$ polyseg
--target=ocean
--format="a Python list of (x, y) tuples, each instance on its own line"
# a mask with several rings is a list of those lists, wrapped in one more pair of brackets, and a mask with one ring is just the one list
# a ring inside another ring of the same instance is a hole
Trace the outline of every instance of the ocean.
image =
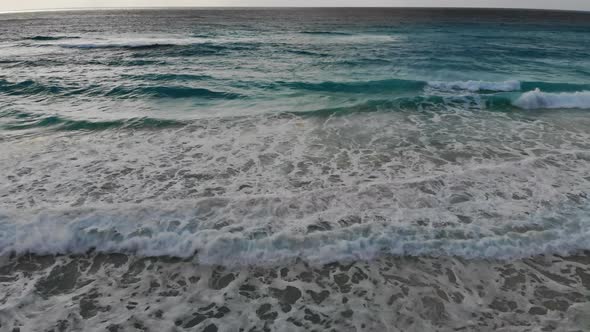
[(13, 13), (0, 15), (0, 331), (590, 331), (590, 13), (516, 10), (354, 8), (258, 9), (149, 9)]

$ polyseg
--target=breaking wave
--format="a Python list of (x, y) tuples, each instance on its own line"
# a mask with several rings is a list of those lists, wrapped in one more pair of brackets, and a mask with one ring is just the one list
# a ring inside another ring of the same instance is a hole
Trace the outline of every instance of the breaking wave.
[(509, 226), (489, 232), (484, 229), (462, 225), (436, 229), (411, 225), (399, 225), (379, 226), (375, 224), (359, 224), (340, 229), (303, 234), (287, 228), (279, 232), (253, 235), (244, 230), (213, 229), (201, 226), (198, 221), (205, 212), (197, 204), (193, 207), (175, 208), (131, 207), (119, 209), (94, 209), (45, 212), (28, 217), (0, 213), (0, 255), (13, 254), (83, 254), (89, 251), (112, 253), (127, 253), (145, 256), (195, 257), (201, 264), (233, 266), (282, 264), (299, 258), (315, 265), (338, 261), (369, 260), (382, 255), (409, 256), (450, 256), (471, 259), (516, 259), (542, 254), (565, 254), (590, 249), (590, 225), (587, 211), (582, 210), (554, 212), (545, 214), (537, 213), (527, 225)]
[(514, 80), (511, 81), (497, 82), (473, 81), (466, 81), (444, 82), (438, 81), (428, 82), (428, 86), (438, 89), (445, 90), (464, 90), (473, 92), (484, 91), (498, 91), (502, 92), (515, 91), (519, 91), (521, 88), (521, 82)]
[(590, 91), (570, 92), (553, 93), (543, 92), (538, 88), (533, 91), (526, 92), (517, 99), (513, 104), (519, 108), (526, 109), (586, 109), (590, 108)]

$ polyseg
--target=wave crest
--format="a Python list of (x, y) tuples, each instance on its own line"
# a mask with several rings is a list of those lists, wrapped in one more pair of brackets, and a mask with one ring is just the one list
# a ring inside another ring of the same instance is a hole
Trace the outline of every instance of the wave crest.
[(496, 82), (476, 81), (471, 80), (467, 81), (460, 81), (450, 82), (436, 81), (428, 82), (429, 87), (441, 90), (463, 90), (472, 92), (487, 91), (509, 92), (514, 91), (519, 91), (521, 88), (521, 84), (519, 81), (513, 80), (501, 82)]
[(513, 104), (518, 107), (524, 109), (590, 109), (590, 91), (570, 92), (554, 93), (542, 92), (539, 88), (522, 94)]
[(568, 212), (560, 215), (552, 214), (537, 217), (527, 230), (507, 228), (490, 235), (477, 229), (452, 228), (436, 230), (409, 225), (403, 226), (399, 225), (377, 228), (373, 225), (361, 224), (338, 230), (300, 234), (287, 230), (276, 233), (253, 237), (243, 232), (230, 232), (226, 230), (202, 229), (193, 223), (200, 213), (199, 208), (183, 211), (157, 210), (144, 208), (137, 210), (74, 210), (41, 214), (28, 221), (15, 222), (11, 215), (0, 215), (0, 254), (83, 254), (91, 250), (109, 253), (129, 253), (145, 256), (161, 256), (190, 257), (196, 254), (200, 263), (212, 265), (259, 265), (280, 264), (297, 259), (322, 264), (336, 261), (363, 260), (372, 259), (382, 255), (413, 256), (452, 256), (470, 259), (515, 259), (541, 254), (556, 253), (563, 254), (590, 248), (590, 228), (585, 214)]

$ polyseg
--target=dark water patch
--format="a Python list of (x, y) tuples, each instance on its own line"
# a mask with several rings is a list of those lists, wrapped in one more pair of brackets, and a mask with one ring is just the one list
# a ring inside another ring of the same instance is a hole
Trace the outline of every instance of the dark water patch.
[(37, 35), (39, 36), (28, 37), (30, 38), (25, 38), (26, 40), (43, 41), (54, 41), (68, 39), (78, 39), (81, 37), (75, 36), (47, 36)]
[(301, 34), (314, 35), (334, 36), (350, 36), (354, 34), (344, 32), (328, 31), (302, 31), (300, 32)]
[(131, 43), (127, 44), (119, 44), (115, 43), (111, 44), (106, 43), (102, 44), (90, 43), (85, 44), (74, 44), (58, 45), (63, 48), (84, 49), (88, 50), (93, 49), (119, 49), (142, 50), (147, 50), (165, 48), (169, 48), (174, 47), (179, 45), (167, 43), (144, 43), (146, 44), (139, 43), (135, 44)]
[(504, 94), (490, 95), (483, 98), (482, 108), (493, 111), (502, 112), (508, 112), (514, 110), (518, 108), (514, 105), (514, 102), (520, 94), (516, 93), (506, 93)]
[(208, 34), (200, 33), (198, 34), (193, 34), (192, 37), (197, 38), (212, 38), (215, 36)]
[(342, 116), (359, 113), (381, 112), (388, 111), (401, 111), (400, 104), (389, 100), (373, 100), (350, 106), (330, 108), (325, 108), (307, 111), (297, 112), (291, 112), (291, 113), (306, 117), (321, 117)]
[[(185, 57), (192, 56), (205, 56), (222, 55), (227, 54), (233, 51), (241, 52), (259, 49), (259, 43), (241, 42), (228, 43), (222, 44), (209, 42), (201, 43), (179, 43), (153, 42), (155, 43), (146, 42), (110, 43), (106, 42), (104, 43), (91, 43), (67, 44), (57, 45), (63, 48), (74, 49), (78, 49), (82, 51), (103, 50), (117, 50), (133, 52), (134, 56), (155, 57), (163, 56), (168, 57), (181, 56)], [(49, 44), (46, 46), (55, 46)]]
[(544, 92), (571, 92), (586, 91), (590, 90), (590, 84), (566, 83), (561, 83), (539, 82), (522, 82), (521, 87), (522, 91), (532, 91), (538, 88), (539, 89)]
[(366, 101), (355, 105), (298, 112), (288, 112), (290, 113), (310, 117), (320, 117), (341, 116), (359, 113), (385, 112), (426, 111), (447, 111), (455, 108), (465, 110), (481, 110), (505, 112), (510, 112), (518, 109), (512, 103), (513, 97), (508, 94), (504, 95), (482, 96), (442, 97), (444, 96), (422, 96), (400, 97), (392, 99), (372, 100)]
[(163, 49), (175, 47), (178, 45), (166, 43), (153, 43), (155, 44), (137, 45), (130, 45), (120, 47), (122, 48), (128, 48), (134, 50), (142, 50)]
[(0, 125), (0, 128), (7, 130), (23, 130), (39, 128), (46, 128), (61, 131), (76, 131), (81, 130), (96, 131), (119, 128), (124, 129), (156, 129), (172, 127), (178, 127), (186, 124), (180, 121), (172, 120), (149, 118), (133, 118), (125, 120), (94, 121), (84, 120), (76, 120), (64, 118), (56, 115), (48, 116), (40, 116), (28, 113), (20, 112), (16, 113), (12, 112), (12, 116), (19, 120)]
[(48, 85), (38, 82), (31, 80), (27, 80), (19, 82), (10, 82), (4, 79), (0, 79), (0, 94), (12, 95), (17, 96), (25, 95), (56, 94), (63, 93), (65, 90), (65, 88), (57, 85)]
[(161, 66), (169, 64), (165, 61), (159, 60), (148, 60), (144, 59), (130, 60), (121, 60), (116, 60), (105, 62), (95, 62), (90, 64), (98, 64), (117, 67), (131, 67), (152, 66), (156, 65)]
[(314, 52), (301, 49), (285, 49), (287, 50), (283, 50), (286, 52), (299, 55), (311, 56), (320, 57), (328, 57), (329, 55), (325, 53)]
[(163, 50), (167, 53), (161, 54), (156, 52), (151, 55), (158, 56), (181, 56), (185, 57), (196, 56), (203, 56), (226, 55), (235, 52), (242, 52), (253, 51), (259, 49), (259, 43), (249, 42), (239, 42), (225, 43), (221, 44), (217, 43), (205, 42), (207, 43), (200, 43), (178, 46), (173, 49)]
[(276, 82), (280, 85), (293, 89), (323, 92), (348, 93), (366, 93), (401, 92), (419, 92), (426, 86), (426, 82), (407, 80), (390, 79), (388, 80), (364, 81), (348, 82), (334, 82), (330, 81), (317, 83), (303, 82)]
[(68, 86), (47, 82), (40, 82), (31, 80), (27, 80), (19, 82), (12, 82), (0, 79), (0, 95), (18, 96), (27, 97), (52, 97), (56, 96), (71, 97), (90, 95), (96, 96), (105, 94), (101, 91), (101, 87), (97, 85), (83, 86), (72, 85)]
[(74, 260), (64, 265), (59, 265), (52, 269), (48, 276), (38, 281), (35, 287), (38, 293), (45, 298), (52, 296), (71, 292), (76, 288), (78, 279), (80, 275), (78, 268), (78, 261)]
[(339, 65), (350, 66), (357, 66), (378, 65), (388, 65), (392, 64), (392, 61), (387, 59), (375, 58), (354, 58), (356, 59), (343, 60), (335, 61), (334, 63)]
[(84, 61), (82, 64), (85, 65), (104, 66), (111, 67), (131, 67), (154, 66), (166, 66), (170, 64), (166, 61), (162, 60), (157, 60), (141, 58), (133, 59), (109, 59), (105, 58), (103, 59), (96, 58)]
[(122, 75), (122, 77), (134, 80), (151, 81), (201, 81), (211, 79), (212, 77), (208, 75), (179, 74), (172, 74), (154, 73), (149, 74), (133, 75)]
[(178, 47), (173, 50), (165, 50), (165, 53), (153, 53), (149, 55), (153, 56), (180, 56), (184, 57), (201, 56), (208, 56), (223, 55), (229, 53), (230, 49), (226, 46), (208, 43), (202, 44), (187, 45), (182, 47)]
[(215, 91), (204, 88), (198, 88), (182, 86), (162, 86), (140, 87), (130, 87), (120, 86), (113, 89), (106, 93), (106, 96), (122, 98), (136, 98), (141, 97), (164, 98), (189, 98), (212, 99), (234, 99), (243, 98), (240, 94), (225, 92)]
[[(40, 96), (74, 97), (79, 96), (102, 96), (125, 99), (144, 98), (196, 98), (209, 100), (212, 99), (235, 99), (244, 98), (240, 94), (222, 91), (215, 91), (204, 88), (200, 88), (184, 86), (167, 86), (163, 85), (145, 86), (119, 86), (108, 90), (103, 87), (95, 85), (87, 86), (83, 87), (79, 86), (62, 86), (54, 84), (49, 84), (28, 80), (20, 82), (9, 82), (0, 78), (0, 95), (39, 97)], [(172, 79), (176, 76), (161, 77), (155, 76), (155, 79)], [(197, 78), (189, 76), (184, 76), (186, 78)]]
[(37, 67), (62, 66), (66, 64), (71, 65), (71, 62), (66, 62), (60, 59), (40, 59), (36, 60), (10, 60), (0, 61), (0, 64), (6, 64), (8, 68), (24, 68)]

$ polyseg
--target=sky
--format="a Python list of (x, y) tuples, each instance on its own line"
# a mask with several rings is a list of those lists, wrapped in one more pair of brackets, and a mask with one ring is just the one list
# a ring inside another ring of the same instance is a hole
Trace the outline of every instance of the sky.
[(368, 7), (372, 6), (385, 7), (401, 6), (410, 7), (489, 7), (550, 9), (579, 10), (590, 11), (590, 0), (467, 0), (345, 0), (0, 0), (0, 11), (30, 10), (63, 8), (132, 7), (149, 7), (153, 6), (160, 7), (183, 6), (235, 6), (239, 7), (254, 6), (277, 7), (285, 6), (296, 7)]

